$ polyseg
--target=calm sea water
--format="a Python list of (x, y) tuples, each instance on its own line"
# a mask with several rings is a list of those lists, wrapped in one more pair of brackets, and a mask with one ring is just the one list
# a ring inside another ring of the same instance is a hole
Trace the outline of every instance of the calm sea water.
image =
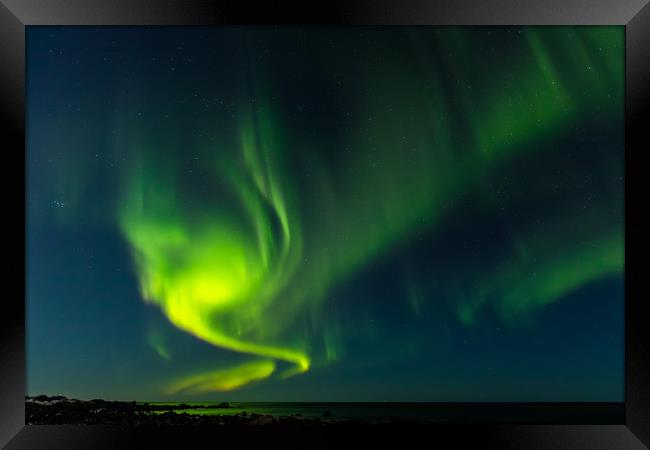
[[(356, 419), (374, 422), (400, 420), (422, 422), (451, 423), (493, 423), (497, 422), (510, 423), (561, 423), (584, 424), (607, 424), (624, 423), (624, 403), (564, 404), (444, 404), (414, 403), (292, 403), (270, 402), (230, 402), (231, 408), (215, 408), (217, 403), (183, 402), (192, 407), (188, 409), (173, 409), (178, 413), (209, 415), (232, 415), (244, 412), (270, 415), (279, 417), (297, 415), (307, 418), (324, 418), (326, 413), (328, 420)], [(177, 406), (182, 403), (149, 402), (153, 405)], [(199, 408), (195, 406), (207, 406), (207, 408)]]

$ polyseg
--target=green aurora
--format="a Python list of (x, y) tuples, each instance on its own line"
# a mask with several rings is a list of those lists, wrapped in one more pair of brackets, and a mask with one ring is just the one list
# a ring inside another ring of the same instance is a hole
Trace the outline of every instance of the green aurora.
[[(216, 360), (203, 366), (162, 373), (158, 391), (167, 396), (229, 391), (274, 379), (285, 379), (346, 361), (346, 346), (364, 326), (354, 329), (329, 308), (332, 297), (374, 267), (394, 264), (393, 281), (403, 287), (403, 295), (387, 300), (407, 304), (414, 318), (426, 316), (430, 304), (445, 305), (464, 328), (476, 327), (484, 313), (494, 314), (505, 328), (528, 327), (538, 313), (594, 282), (624, 274), (623, 153), (599, 146), (587, 154), (578, 149), (586, 145), (580, 133), (596, 135), (622, 124), (624, 90), (623, 29), (619, 27), (530, 27), (506, 29), (447, 27), (416, 28), (363, 30), (375, 40), (359, 55), (353, 44), (364, 39), (340, 29), (330, 31), (342, 53), (319, 54), (320, 64), (354, 76), (330, 101), (343, 106), (341, 121), (316, 112), (303, 121), (288, 113), (293, 94), (282, 95), (293, 82), (272, 60), (257, 58), (260, 44), (252, 38), (233, 44), (241, 52), (247, 72), (233, 91), (237, 100), (226, 114), (200, 113), (167, 125), (154, 121), (145, 125), (122, 115), (113, 119), (122, 136), (112, 141), (112, 155), (128, 155), (110, 184), (113, 194), (96, 220), (118, 228), (129, 247), (142, 299), (157, 308), (173, 326), (211, 345), (241, 355), (229, 364)], [(83, 212), (83, 190), (91, 182), (82, 167), (74, 177), (61, 170), (54, 177), (70, 195), (68, 207), (57, 210), (59, 223), (70, 224)], [(144, 338), (168, 368), (176, 362), (163, 329), (155, 325)], [(459, 245), (453, 256), (418, 246), (425, 240)], [(504, 235), (483, 235), (485, 251), (475, 253), (465, 242), (496, 228)], [(116, 109), (138, 102), (131, 91), (115, 96)], [(258, 30), (259, 36), (274, 32), (291, 43), (295, 29)], [(149, 110), (166, 112), (165, 100), (151, 97)], [(412, 251), (426, 254), (402, 263), (401, 255)], [(161, 91), (171, 99), (174, 91)]]
[[(240, 366), (186, 379), (173, 389), (229, 390), (272, 375), (276, 360), (292, 364), (281, 376), (305, 372), (311, 365), (310, 337), (295, 327), (297, 317), (306, 311), (317, 312), (329, 289), (411, 237), (419, 227), (435, 228), (449, 211), (447, 200), (465, 191), (478, 189), (509, 160), (525, 157), (526, 142), (568, 129), (587, 110), (602, 103), (614, 91), (620, 101), (624, 82), (619, 29), (523, 30), (532, 64), (523, 59), (513, 61), (509, 86), (488, 72), (475, 88), (477, 95), (460, 87), (458, 96), (463, 106), (465, 137), (455, 136), (447, 103), (454, 101), (435, 75), (440, 71), (455, 71), (464, 79), (472, 69), (472, 42), (461, 28), (436, 30), (435, 45), (456, 50), (455, 59), (425, 62), (432, 67), (427, 73), (405, 60), (389, 66), (379, 77), (367, 68), (366, 81), (369, 90), (383, 93), (363, 103), (358, 117), (350, 117), (350, 132), (343, 140), (351, 151), (343, 155), (336, 171), (315, 162), (312, 185), (298, 184), (285, 164), (292, 152), (310, 153), (316, 161), (320, 154), (309, 148), (291, 149), (283, 139), (292, 126), (277, 119), (279, 115), (258, 91), (258, 109), (240, 112), (238, 122), (239, 144), (231, 148), (206, 145), (199, 149), (211, 173), (211, 180), (224, 194), (212, 208), (186, 204), (182, 186), (171, 170), (161, 172), (158, 159), (145, 160), (131, 176), (120, 212), (121, 229), (132, 246), (143, 298), (157, 304), (175, 326), (216, 346), (251, 355), (255, 359)], [(542, 227), (527, 226), (513, 232), (513, 248), (502, 252), (493, 268), (476, 276), (478, 281), (457, 305), (460, 320), (469, 325), (486, 302), (492, 301), (504, 320), (513, 321), (602, 276), (623, 271), (622, 229), (619, 223), (585, 233), (580, 224), (563, 214)], [(311, 205), (300, 205), (299, 191), (308, 192)], [(394, 107), (387, 112), (380, 107), (387, 98)], [(600, 58), (592, 56), (595, 49), (605, 47)], [(580, 235), (590, 243), (581, 244)]]

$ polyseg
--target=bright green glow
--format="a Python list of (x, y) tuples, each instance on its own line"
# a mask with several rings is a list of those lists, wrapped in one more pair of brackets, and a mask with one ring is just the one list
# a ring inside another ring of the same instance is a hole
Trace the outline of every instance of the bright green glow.
[[(216, 200), (201, 206), (189, 206), (183, 182), (157, 158), (143, 158), (141, 167), (130, 174), (126, 196), (120, 210), (120, 226), (132, 247), (143, 298), (158, 305), (173, 325), (215, 346), (264, 358), (242, 367), (192, 376), (173, 385), (171, 392), (199, 392), (234, 389), (273, 375), (279, 361), (292, 364), (280, 377), (308, 371), (312, 363), (311, 339), (316, 332), (324, 347), (324, 363), (336, 362), (345, 351), (345, 334), (335, 320), (321, 327), (319, 308), (332, 290), (365, 266), (385, 258), (402, 243), (412, 242), (423, 229), (432, 234), (455, 211), (464, 195), (483, 191), (494, 173), (540, 149), (533, 144), (569, 131), (581, 118), (611, 95), (622, 100), (621, 29), (554, 30), (529, 28), (522, 31), (521, 44), (529, 60), (514, 58), (482, 74), (480, 85), (450, 87), (443, 75), (450, 72), (459, 80), (473, 79), (472, 48), (462, 29), (436, 30), (441, 49), (451, 49), (454, 57), (430, 59), (424, 50), (419, 64), (388, 64), (380, 77), (372, 55), (358, 63), (367, 93), (359, 94), (357, 109), (341, 139), (348, 147), (334, 168), (324, 160), (329, 148), (315, 140), (309, 148), (288, 148), (283, 132), (293, 132), (258, 95), (255, 110), (242, 109), (235, 120), (238, 126), (236, 145), (200, 143), (202, 160), (207, 161), (209, 187), (220, 190)], [(536, 229), (524, 226), (512, 232), (514, 249), (459, 288), (449, 291), (462, 323), (472, 324), (482, 306), (491, 303), (505, 321), (514, 322), (589, 282), (623, 269), (622, 228), (597, 229), (584, 238), (590, 245), (582, 245), (577, 221)], [(413, 280), (406, 280), (405, 296), (416, 314), (422, 314), (428, 300)], [(310, 179), (298, 176), (308, 163)], [(602, 58), (593, 58), (593, 49), (602, 47)], [(488, 194), (479, 198), (489, 204)]]
[(167, 390), (168, 394), (188, 393), (197, 394), (218, 391), (229, 391), (245, 385), (253, 381), (261, 380), (267, 378), (274, 372), (276, 366), (273, 360), (261, 360), (247, 363), (230, 369), (214, 371), (184, 378), (170, 385)]
[[(306, 371), (310, 365), (310, 359), (303, 349), (255, 342), (249, 336), (263, 332), (267, 305), (290, 276), (300, 251), (300, 235), (293, 218), (287, 213), (282, 187), (274, 173), (274, 162), (268, 152), (270, 125), (262, 123), (260, 131), (252, 125), (257, 118), (251, 115), (242, 124), (241, 152), (244, 164), (237, 165), (234, 158), (215, 161), (216, 173), (222, 180), (226, 180), (241, 209), (225, 208), (188, 218), (177, 202), (178, 197), (172, 179), (164, 186), (151, 185), (151, 180), (155, 175), (145, 164), (133, 179), (120, 215), (121, 227), (134, 250), (142, 296), (148, 301), (158, 304), (174, 325), (214, 345), (235, 351), (273, 358), (292, 363), (295, 367), (285, 372), (285, 376)], [(247, 367), (243, 373), (235, 372), (234, 378), (219, 382), (216, 378), (221, 372), (209, 375), (209, 380), (198, 382), (200, 390), (211, 386), (218, 390), (239, 387), (247, 381), (269, 376), (275, 368), (274, 362), (266, 362), (262, 365)], [(272, 226), (274, 219), (280, 223), (280, 233), (274, 233)]]

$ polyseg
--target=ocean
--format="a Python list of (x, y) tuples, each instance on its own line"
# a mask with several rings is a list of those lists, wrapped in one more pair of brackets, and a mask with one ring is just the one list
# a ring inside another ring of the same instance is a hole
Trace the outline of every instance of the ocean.
[[(149, 402), (150, 405), (169, 406), (174, 412), (203, 415), (220, 415), (255, 414), (279, 417), (296, 416), (306, 418), (318, 418), (330, 420), (359, 420), (372, 422), (399, 421), (434, 423), (511, 423), (532, 424), (536, 423), (557, 424), (608, 424), (625, 423), (625, 409), (623, 403), (490, 403), (346, 403), (320, 402), (230, 402), (230, 408), (217, 407), (219, 402)], [(165, 413), (165, 409), (156, 413)]]

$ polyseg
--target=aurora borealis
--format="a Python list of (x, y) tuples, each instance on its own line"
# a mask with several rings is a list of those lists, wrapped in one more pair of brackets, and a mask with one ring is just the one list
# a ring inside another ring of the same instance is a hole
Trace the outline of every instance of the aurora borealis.
[(623, 401), (624, 230), (623, 165), (624, 34), (622, 27), (237, 27), (228, 28), (30, 27), (27, 36), (27, 284), (28, 392), (123, 399), (301, 401)]

